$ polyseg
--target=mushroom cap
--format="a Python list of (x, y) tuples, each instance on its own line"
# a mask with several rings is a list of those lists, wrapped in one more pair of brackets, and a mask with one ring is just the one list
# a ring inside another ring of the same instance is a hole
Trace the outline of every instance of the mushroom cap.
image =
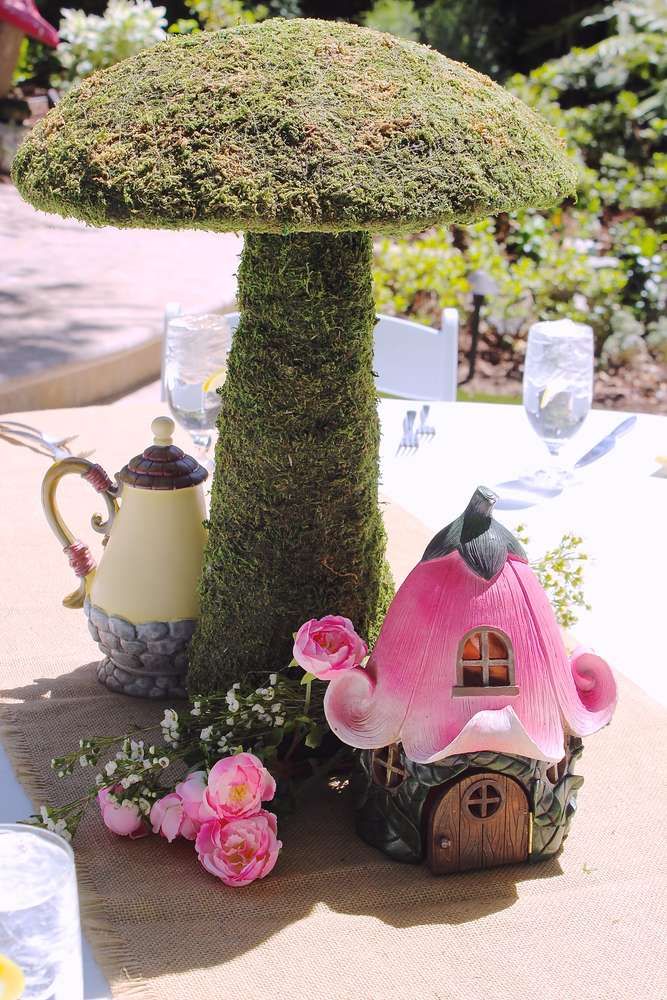
[(468, 223), (495, 213), (529, 206), (548, 207), (574, 191), (577, 173), (558, 136), (537, 114), (487, 77), (424, 46), (365, 28), (313, 19), (271, 19), (258, 24), (170, 39), (85, 79), (37, 125), (17, 153), (12, 174), (22, 196), (36, 207), (101, 225), (272, 232), (368, 230), (391, 233), (418, 232), (435, 224)]
[(43, 18), (33, 0), (0, 0), (0, 20), (8, 23), (19, 29), (26, 35), (51, 47), (56, 47), (59, 42), (59, 35), (55, 28)]

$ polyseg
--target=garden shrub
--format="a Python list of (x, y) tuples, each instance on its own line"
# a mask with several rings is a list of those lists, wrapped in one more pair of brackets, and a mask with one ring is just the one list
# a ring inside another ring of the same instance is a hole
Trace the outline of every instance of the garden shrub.
[(164, 7), (155, 7), (147, 0), (110, 0), (103, 16), (90, 14), (78, 9), (63, 9), (59, 30), (61, 42), (57, 50), (61, 71), (61, 86), (66, 87), (86, 76), (93, 71), (107, 67), (163, 40), (167, 24)]

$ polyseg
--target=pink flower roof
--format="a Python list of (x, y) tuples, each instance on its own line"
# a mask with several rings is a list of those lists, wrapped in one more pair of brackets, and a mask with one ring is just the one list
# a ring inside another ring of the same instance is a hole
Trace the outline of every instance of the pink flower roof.
[[(404, 582), (393, 601), (366, 669), (355, 668), (330, 681), (324, 703), (329, 725), (342, 741), (357, 748), (376, 748), (400, 741), (411, 760), (429, 764), (453, 755), (488, 750), (556, 762), (563, 757), (565, 734), (587, 736), (605, 725), (613, 715), (617, 689), (609, 665), (589, 651), (579, 650), (569, 659), (550, 603), (515, 539), (490, 516), (494, 495), (485, 493), (489, 514), (474, 510), (474, 528), (462, 518), (435, 537), (423, 559)], [(459, 643), (469, 631), (484, 627), (498, 630), (509, 638), (513, 652), (515, 694), (488, 686), (470, 696), (456, 695)]]
[(4, 21), (23, 31), (28, 36), (52, 47), (56, 47), (59, 42), (58, 34), (51, 24), (42, 17), (38, 10), (34, 0), (0, 0), (0, 21)]

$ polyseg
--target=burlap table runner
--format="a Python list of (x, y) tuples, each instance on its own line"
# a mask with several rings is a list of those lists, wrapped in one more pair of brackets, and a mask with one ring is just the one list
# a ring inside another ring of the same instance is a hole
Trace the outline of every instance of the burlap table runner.
[[(470, 1000), (533, 996), (549, 1000), (604, 1000), (608, 998), (664, 998), (667, 994), (664, 933), (665, 865), (665, 713), (628, 682), (621, 682), (621, 706), (611, 727), (588, 740), (581, 766), (585, 779), (572, 832), (561, 857), (549, 863), (434, 879), (424, 868), (393, 863), (355, 838), (348, 794), (328, 791), (279, 827), (285, 846), (277, 868), (268, 880), (237, 890), (225, 888), (199, 868), (191, 846), (152, 838), (132, 843), (109, 835), (94, 815), (81, 828), (75, 844), (86, 933), (117, 998), (159, 1000), (289, 1000), (310, 996), (323, 1000)], [(0, 586), (0, 677), (4, 745), (34, 803), (58, 803), (71, 796), (84, 772), (67, 782), (55, 780), (48, 763), (52, 756), (76, 745), (80, 735), (123, 732), (134, 723), (141, 726), (161, 715), (161, 708), (111, 694), (96, 683), (90, 664), (95, 655), (82, 614), (62, 609), (59, 599), (71, 589), (71, 574), (39, 511), (39, 483), (47, 460), (0, 442), (3, 571)], [(97, 446), (96, 459), (113, 471), (146, 443), (151, 411), (141, 406), (45, 412), (26, 419), (56, 433), (82, 429), (82, 447)], [(388, 506), (387, 515), (395, 572), (400, 579), (419, 557), (426, 539), (422, 527), (404, 512)], [(83, 538), (95, 498), (78, 482), (71, 489), (66, 511)]]

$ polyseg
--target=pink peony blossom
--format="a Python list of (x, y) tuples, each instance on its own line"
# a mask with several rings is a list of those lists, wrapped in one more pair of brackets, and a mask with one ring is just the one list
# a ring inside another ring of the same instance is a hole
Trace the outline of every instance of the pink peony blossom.
[(102, 819), (107, 828), (117, 835), (130, 837), (136, 839), (147, 835), (149, 831), (137, 804), (131, 801), (120, 801), (116, 796), (123, 791), (122, 786), (116, 785), (100, 789), (97, 798), (101, 813)]
[(153, 833), (159, 833), (171, 843), (179, 835), (189, 840), (195, 840), (200, 825), (191, 820), (185, 812), (183, 800), (178, 792), (174, 791), (157, 800), (151, 808), (150, 817)]
[(359, 666), (367, 653), (367, 647), (355, 630), (350, 620), (342, 616), (328, 615), (320, 619), (313, 619), (303, 624), (296, 635), (293, 652), (294, 659), (306, 671), (311, 673), (321, 680), (329, 680), (337, 676), (342, 672)]
[(203, 824), (197, 837), (195, 846), (200, 862), (206, 870), (230, 886), (243, 886), (267, 875), (274, 867), (282, 844), (277, 838), (277, 823), (274, 815), (261, 809), (256, 815), (225, 821), (214, 820)]
[(276, 788), (274, 779), (256, 756), (249, 753), (240, 753), (217, 761), (210, 772), (199, 815), (211, 819), (233, 820), (252, 816), (260, 810), (262, 801), (268, 801), (273, 798)]
[(207, 777), (205, 771), (197, 771), (189, 774), (186, 779), (175, 786), (175, 793), (181, 798), (184, 815), (191, 823), (194, 829), (194, 836), (189, 836), (182, 829), (181, 833), (189, 839), (194, 839), (202, 823), (212, 818), (211, 811), (205, 806), (204, 795), (207, 785)]

